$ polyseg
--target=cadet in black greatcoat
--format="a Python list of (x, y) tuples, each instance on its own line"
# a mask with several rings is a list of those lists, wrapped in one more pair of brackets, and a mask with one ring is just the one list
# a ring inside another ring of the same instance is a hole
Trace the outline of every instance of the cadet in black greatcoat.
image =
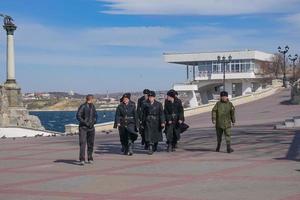
[(180, 138), (180, 129), (179, 125), (184, 122), (184, 111), (181, 100), (176, 97), (176, 91), (172, 90), (170, 90), (167, 94), (167, 98), (165, 102), (165, 107), (164, 111), (166, 120), (166, 135), (168, 148), (167, 149), (168, 152), (173, 151), (175, 151), (176, 145), (178, 141)]
[[(150, 91), (149, 89), (144, 89), (143, 94), (145, 96), (140, 97), (138, 100), (137, 107), (137, 111), (139, 118), (140, 126), (142, 122), (142, 105), (148, 100), (148, 96)], [(148, 149), (148, 147), (145, 142), (145, 138), (144, 129), (141, 125), (139, 131), (139, 132), (141, 136), (141, 144), (144, 145), (145, 145), (145, 149)]]
[(158, 141), (159, 142), (163, 140), (162, 133), (162, 129), (164, 128), (165, 124), (165, 118), (162, 104), (154, 99), (156, 95), (154, 91), (150, 91), (149, 95), (149, 99), (142, 105), (142, 125), (145, 131), (145, 141), (149, 146), (148, 150), (150, 155), (157, 150)]
[(137, 132), (139, 124), (135, 103), (134, 102), (130, 100), (130, 94), (126, 92), (120, 100), (121, 102), (116, 111), (114, 128), (118, 128), (120, 137), (120, 141), (122, 146), (122, 150), (125, 156), (126, 155), (133, 155), (133, 144), (135, 140), (136, 140), (138, 136)]

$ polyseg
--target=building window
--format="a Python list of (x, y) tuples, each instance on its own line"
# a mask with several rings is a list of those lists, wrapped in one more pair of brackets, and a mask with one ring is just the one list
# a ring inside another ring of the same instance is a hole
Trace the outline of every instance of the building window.
[(199, 62), (198, 65), (198, 71), (201, 72), (211, 73), (212, 71), (212, 65), (213, 67), (212, 63), (214, 62), (210, 61), (207, 61), (203, 62)]
[[(226, 66), (226, 72), (239, 73), (241, 73), (250, 72), (254, 70), (254, 66), (255, 64), (253, 60), (247, 59), (243, 59), (245, 60), (232, 60), (231, 63), (227, 63)], [(218, 73), (223, 73), (223, 64), (216, 61), (204, 61), (198, 63), (198, 67), (199, 75), (202, 74)]]

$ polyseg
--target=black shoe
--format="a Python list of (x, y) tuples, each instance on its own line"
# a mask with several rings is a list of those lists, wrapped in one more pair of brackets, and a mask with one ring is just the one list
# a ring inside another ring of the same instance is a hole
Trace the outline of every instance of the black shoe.
[(231, 148), (231, 145), (227, 145), (227, 153), (231, 153), (235, 151)]
[(121, 150), (122, 154), (125, 150), (125, 149), (124, 145), (122, 145)]
[(216, 152), (220, 152), (220, 150), (221, 144), (219, 142), (216, 149)]
[(149, 149), (148, 154), (151, 155), (153, 154), (153, 145), (149, 145)]
[(128, 147), (124, 147), (124, 149), (123, 154), (126, 155), (128, 154)]
[(133, 154), (133, 149), (132, 151), (133, 146), (132, 148), (132, 143), (129, 143), (128, 147), (128, 151), (127, 155), (130, 156), (134, 155)]
[(88, 161), (93, 161), (94, 160), (92, 156), (88, 156)]
[(153, 152), (156, 152), (157, 150), (158, 144), (154, 144), (153, 147)]
[(85, 165), (85, 161), (83, 160), (81, 161), (80, 161), (79, 165), (84, 166)]

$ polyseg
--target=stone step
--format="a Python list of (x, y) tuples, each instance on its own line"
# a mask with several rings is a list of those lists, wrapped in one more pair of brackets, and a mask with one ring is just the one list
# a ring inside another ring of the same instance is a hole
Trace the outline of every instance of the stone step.
[(275, 125), (274, 129), (286, 129), (287, 127), (282, 123), (283, 124), (279, 124)]
[(294, 119), (288, 119), (283, 122), (283, 123), (275, 125), (274, 128), (275, 129), (284, 129), (293, 128), (300, 127), (300, 116), (296, 116), (294, 117), (292, 118)]
[(294, 119), (288, 119), (287, 121), (286, 119), (284, 123), (287, 128), (291, 128), (295, 127)]
[(300, 127), (300, 116), (295, 117), (293, 118), (294, 120), (294, 126), (296, 127)]

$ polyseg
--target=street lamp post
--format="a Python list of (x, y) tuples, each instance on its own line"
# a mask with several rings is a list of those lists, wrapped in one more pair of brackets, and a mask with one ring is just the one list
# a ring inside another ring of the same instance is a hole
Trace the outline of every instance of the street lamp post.
[(226, 65), (231, 62), (232, 58), (232, 57), (230, 54), (226, 60), (226, 57), (225, 56), (221, 56), (223, 57), (219, 56), (217, 57), (218, 63), (224, 64), (223, 65), (223, 91), (225, 91), (225, 87), (226, 73)]
[(293, 81), (296, 81), (296, 74), (295, 69), (296, 67), (295, 62), (298, 58), (298, 56), (296, 53), (293, 58), (292, 55), (289, 55), (288, 57), (291, 62), (292, 60), (293, 66)]
[(278, 50), (278, 52), (283, 54), (284, 59), (284, 63), (282, 64), (284, 64), (283, 75), (283, 87), (287, 88), (285, 87), (287, 87), (286, 82), (286, 54), (289, 50), (289, 46), (288, 48), (287, 44), (283, 50), (279, 45)]

